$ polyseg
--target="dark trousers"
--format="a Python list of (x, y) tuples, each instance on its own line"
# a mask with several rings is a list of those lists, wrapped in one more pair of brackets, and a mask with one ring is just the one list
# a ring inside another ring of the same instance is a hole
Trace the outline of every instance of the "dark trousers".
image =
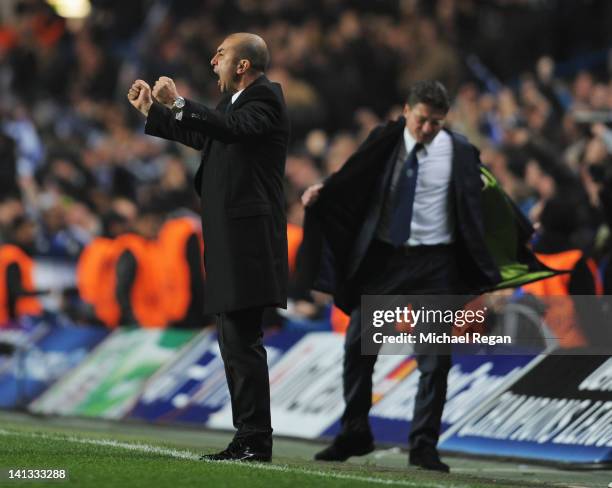
[[(459, 289), (459, 279), (453, 246), (418, 246), (408, 251), (398, 250), (382, 242), (374, 241), (367, 254), (356, 276), (357, 283), (362, 294), (382, 295), (389, 294), (450, 294)], [(447, 391), (447, 379), (451, 364), (450, 350), (445, 354), (438, 350), (421, 352), (417, 349), (416, 358), (420, 376), (409, 441), (410, 449), (416, 451), (433, 448), (437, 445), (441, 426), (441, 419)], [(345, 340), (345, 353), (343, 367), (343, 387), (346, 407), (341, 420), (343, 434), (370, 434), (368, 415), (372, 405), (372, 376), (377, 356), (361, 354), (361, 339), (362, 335), (361, 308), (357, 307), (352, 313)]]
[(235, 438), (249, 441), (260, 450), (272, 450), (272, 433), (270, 409), (270, 390), (266, 351), (263, 345), (262, 320), (264, 308), (258, 307), (238, 311), (222, 313), (217, 316), (218, 338), (221, 353), (223, 360), (231, 399), (233, 423), (237, 430)]

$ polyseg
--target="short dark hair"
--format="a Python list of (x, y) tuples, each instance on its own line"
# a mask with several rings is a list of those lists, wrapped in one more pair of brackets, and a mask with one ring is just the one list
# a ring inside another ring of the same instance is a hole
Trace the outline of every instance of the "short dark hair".
[(251, 40), (246, 40), (237, 45), (235, 53), (236, 53), (237, 60), (246, 59), (250, 61), (252, 69), (257, 71), (264, 72), (269, 62), (269, 54), (267, 48), (259, 43)]
[(429, 106), (438, 111), (447, 113), (450, 107), (450, 102), (447, 91), (443, 84), (438, 81), (432, 80), (417, 81), (410, 87), (406, 101), (406, 102), (410, 107), (414, 107), (417, 103), (422, 103)]

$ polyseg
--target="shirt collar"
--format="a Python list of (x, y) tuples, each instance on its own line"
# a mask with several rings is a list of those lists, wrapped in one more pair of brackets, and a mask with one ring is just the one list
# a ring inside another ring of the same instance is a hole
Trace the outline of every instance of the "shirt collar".
[(242, 89), (233, 94), (231, 99), (231, 103), (234, 104), (240, 95), (244, 90), (245, 89)]
[[(405, 146), (407, 154), (411, 152), (416, 143), (416, 141), (405, 126), (403, 134)], [(422, 146), (420, 151), (423, 151), (425, 155), (427, 155), (432, 145), (436, 139), (439, 134), (439, 132), (430, 143), (420, 145)]]

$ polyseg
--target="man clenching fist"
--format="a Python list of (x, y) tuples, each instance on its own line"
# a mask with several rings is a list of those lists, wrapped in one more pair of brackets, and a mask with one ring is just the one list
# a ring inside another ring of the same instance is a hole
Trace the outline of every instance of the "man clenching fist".
[(281, 86), (269, 80), (264, 73), (271, 57), (266, 44), (260, 36), (250, 33), (237, 33), (227, 36), (212, 55), (210, 62), (223, 98), (213, 107), (183, 98), (171, 78), (162, 75), (151, 89), (142, 81), (136, 81), (128, 93), (129, 102), (148, 116), (144, 129), (146, 134), (182, 144), (202, 152), (201, 163), (195, 175), (194, 187), (201, 199), (202, 230), (206, 247), (206, 286), (204, 292), (204, 313), (216, 314), (219, 334), (219, 345), (225, 368), (237, 432), (227, 448), (217, 453), (205, 453), (201, 459), (211, 461), (270, 462), (272, 454), (272, 436), (269, 376), (265, 350), (261, 341), (264, 312), (267, 307), (285, 307), (287, 299), (287, 231), (283, 179), (290, 129), (289, 118)]
[(152, 94), (155, 100), (171, 109), (175, 101), (179, 96), (174, 82), (170, 77), (161, 76), (155, 83)]
[(145, 81), (139, 79), (135, 81), (129, 89), (127, 97), (131, 104), (138, 110), (146, 116), (148, 116), (149, 110), (153, 102), (151, 88)]

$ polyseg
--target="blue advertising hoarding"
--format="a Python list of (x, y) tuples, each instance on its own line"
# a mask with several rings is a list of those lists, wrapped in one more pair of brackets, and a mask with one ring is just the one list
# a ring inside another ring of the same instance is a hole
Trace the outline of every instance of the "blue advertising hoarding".
[(57, 380), (81, 362), (98, 343), (108, 335), (108, 330), (98, 327), (86, 327), (41, 320), (21, 327), (15, 326), (0, 329), (0, 342), (14, 344), (14, 352), (0, 363), (0, 408), (24, 407)]
[[(218, 345), (216, 333), (209, 331), (204, 331), (191, 341), (176, 360), (159, 371), (148, 381), (138, 401), (127, 417), (162, 423), (171, 422), (204, 423), (211, 414), (221, 409), (230, 401), (225, 376), (225, 372)], [(280, 331), (268, 334), (264, 339), (269, 365), (273, 365), (287, 350), (303, 336), (303, 332)]]
[(480, 455), (507, 457), (552, 462), (568, 466), (608, 465), (612, 463), (612, 360), (609, 356), (572, 354), (541, 356), (531, 364), (528, 370), (499, 394), (489, 398), (464, 421), (454, 426), (443, 438), (441, 445), (444, 450)]

